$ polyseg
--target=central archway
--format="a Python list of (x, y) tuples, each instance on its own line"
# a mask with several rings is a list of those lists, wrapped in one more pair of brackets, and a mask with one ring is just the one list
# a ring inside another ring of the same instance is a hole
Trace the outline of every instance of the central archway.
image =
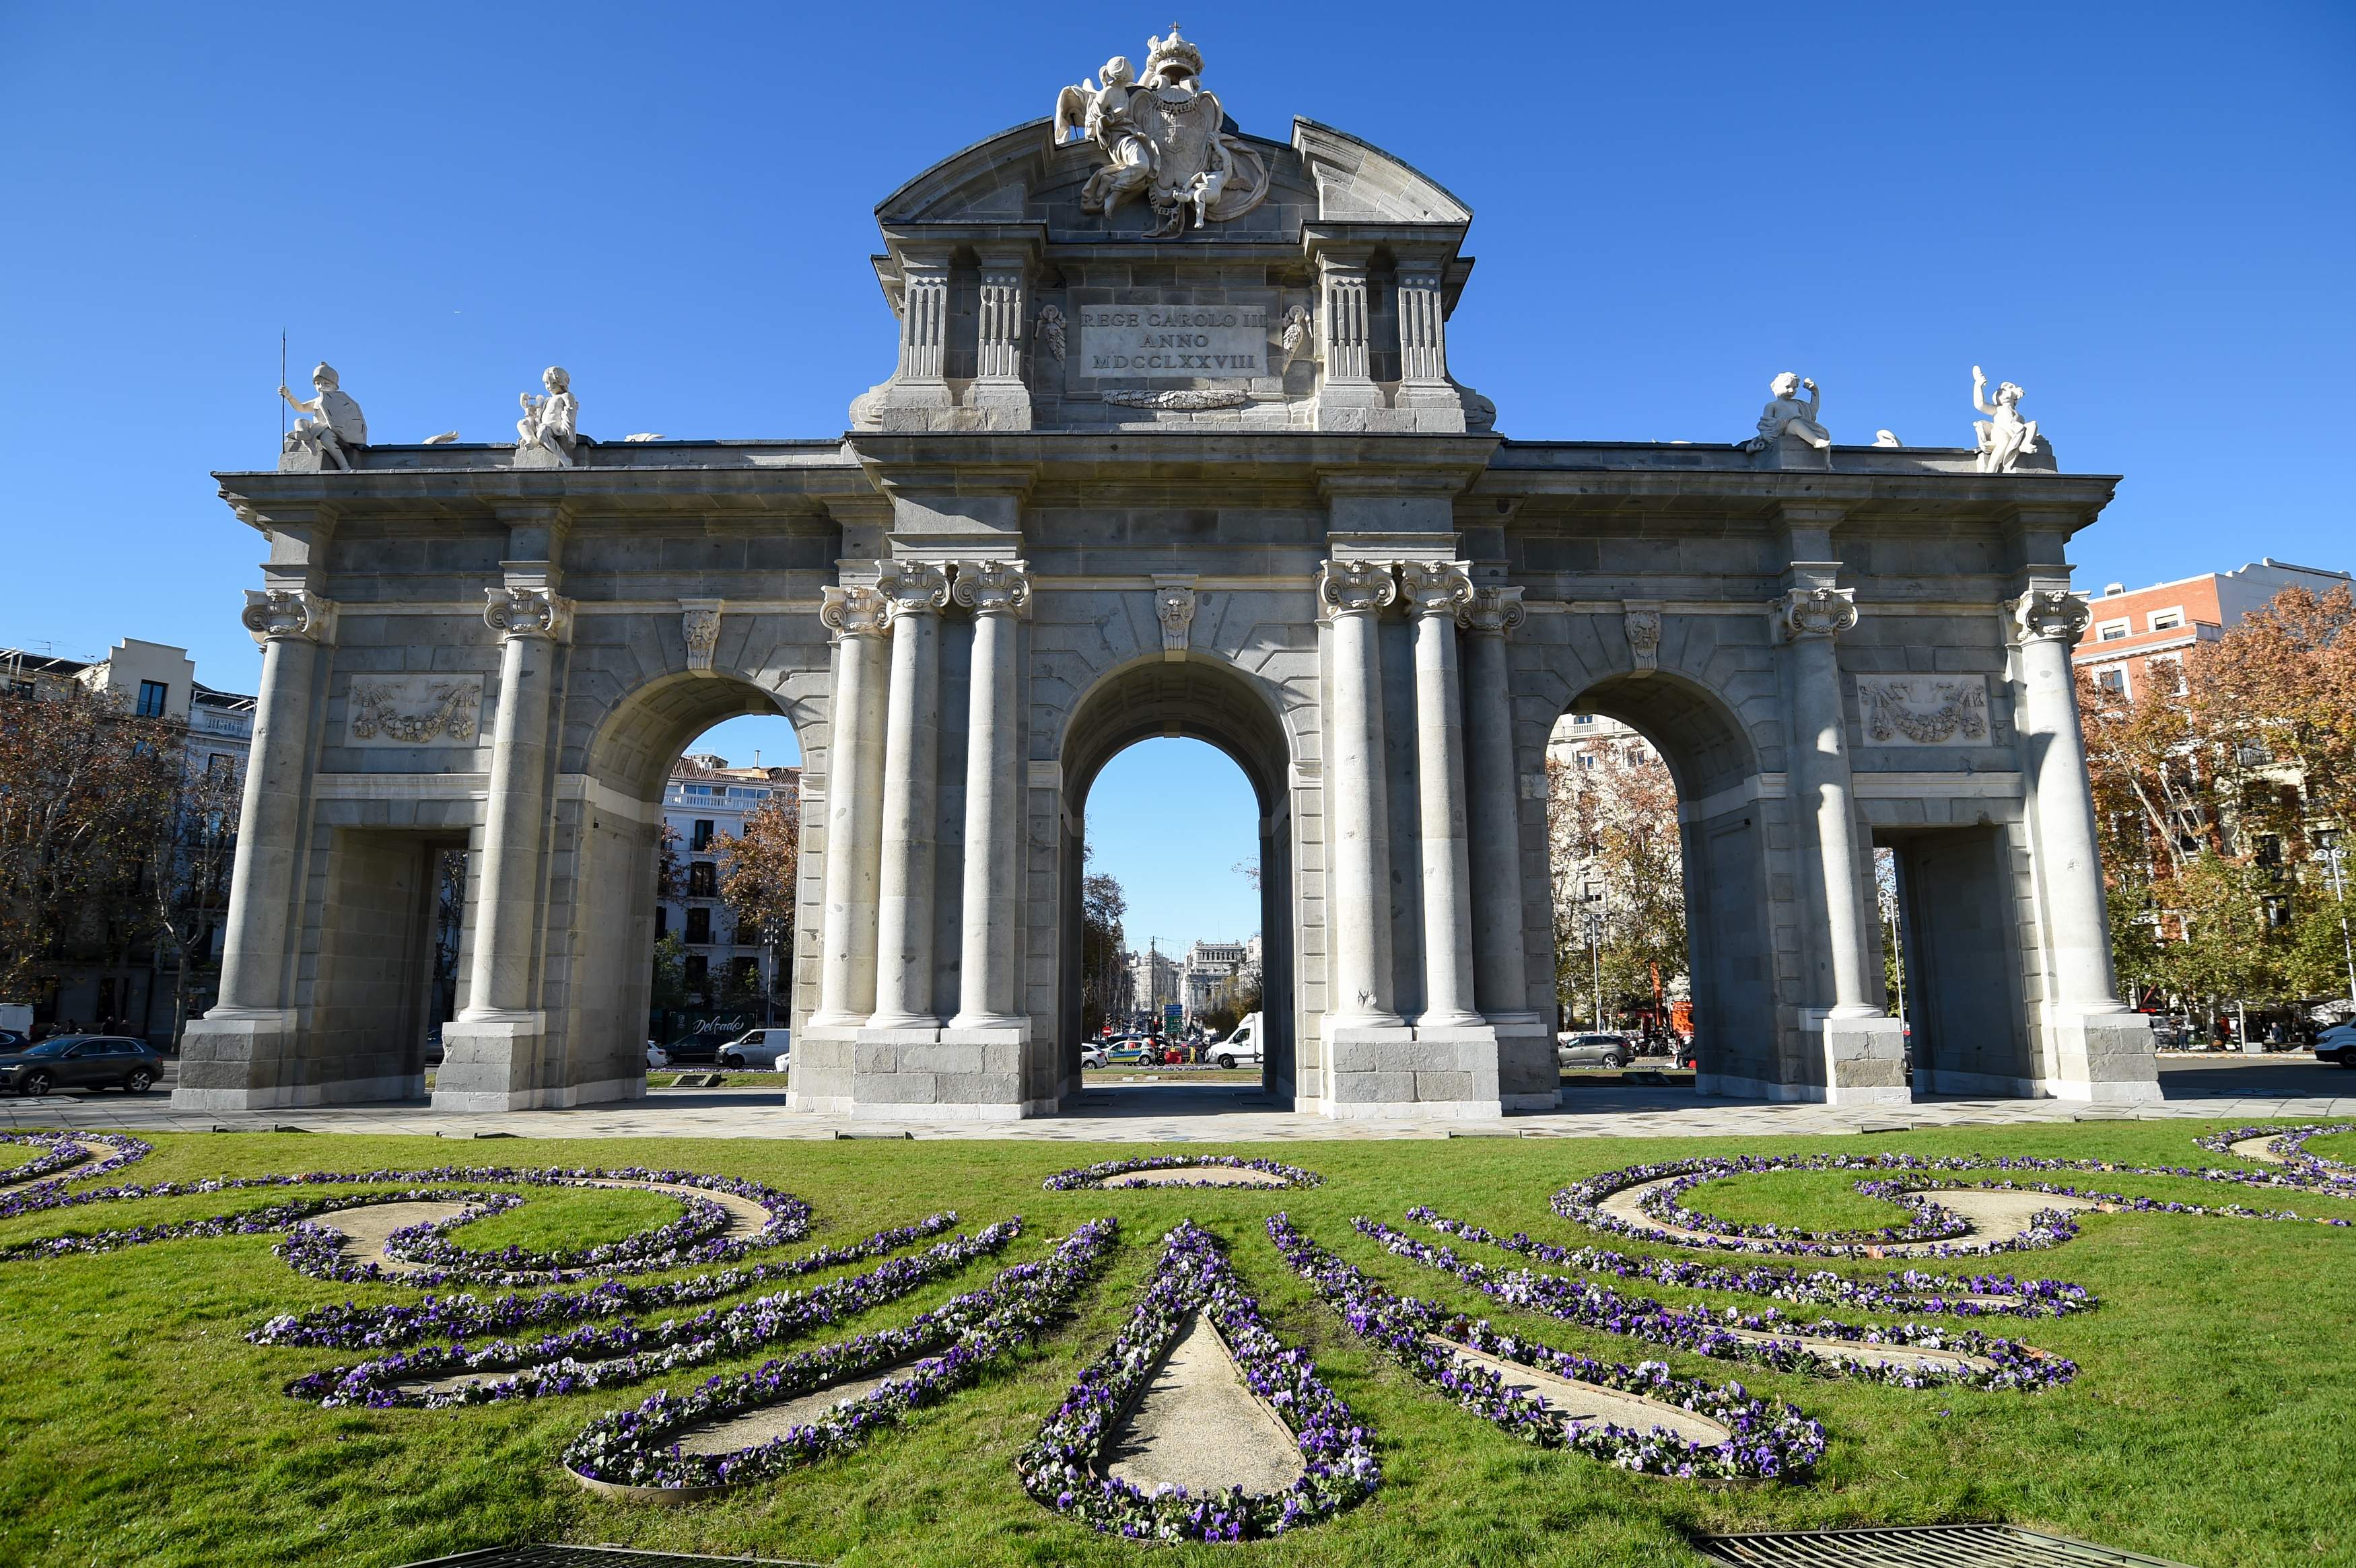
[(1058, 1001), (1064, 1096), (1078, 1092), (1081, 1030), (1082, 891), (1087, 801), (1095, 780), (1115, 755), (1138, 741), (1157, 737), (1189, 738), (1208, 743), (1234, 760), (1250, 784), (1258, 803), (1263, 974), (1263, 1091), (1283, 1101), (1295, 1093), (1294, 975), (1298, 964), (1290, 784), (1291, 756), (1287, 733), (1273, 699), (1252, 677), (1222, 662), (1189, 656), (1183, 659), (1144, 659), (1108, 672), (1074, 708), (1060, 747), (1065, 785), (1056, 933), (1062, 979)]

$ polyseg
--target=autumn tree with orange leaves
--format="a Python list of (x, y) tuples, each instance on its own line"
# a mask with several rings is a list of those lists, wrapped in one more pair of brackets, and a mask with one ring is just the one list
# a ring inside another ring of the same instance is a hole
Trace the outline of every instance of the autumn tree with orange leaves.
[(773, 1000), (777, 990), (788, 988), (798, 879), (799, 802), (798, 780), (780, 776), (767, 799), (744, 816), (739, 834), (722, 834), (716, 841), (720, 897), (729, 911), (742, 942), (748, 933), (774, 951), (774, 969), (765, 1000)]

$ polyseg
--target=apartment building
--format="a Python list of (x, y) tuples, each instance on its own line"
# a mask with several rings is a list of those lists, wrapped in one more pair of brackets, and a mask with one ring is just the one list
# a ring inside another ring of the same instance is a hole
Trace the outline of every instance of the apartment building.
[(2351, 582), (2351, 573), (2301, 566), (2265, 558), (2231, 571), (2206, 573), (2130, 591), (2114, 581), (2088, 600), (2094, 619), (2072, 656), (2073, 665), (2090, 671), (2097, 683), (2115, 695), (2132, 699), (2148, 691), (2156, 681), (2174, 682), (2186, 652), (2201, 641), (2213, 641), (2290, 586), (2304, 587), (2319, 596)]
[(789, 949), (771, 954), (755, 931), (739, 931), (720, 895), (722, 840), (741, 836), (745, 816), (781, 794), (798, 799), (798, 767), (732, 766), (719, 755), (690, 753), (676, 763), (665, 787), (663, 819), (678, 837), (673, 850), (682, 869), (680, 896), (659, 901), (656, 913), (656, 937), (677, 933), (685, 948), (685, 982), (691, 998), (702, 998), (701, 1005), (717, 1007), (727, 993), (756, 994), (768, 989), (782, 1001), (789, 992), (790, 974), (770, 974), (768, 964), (791, 965)]

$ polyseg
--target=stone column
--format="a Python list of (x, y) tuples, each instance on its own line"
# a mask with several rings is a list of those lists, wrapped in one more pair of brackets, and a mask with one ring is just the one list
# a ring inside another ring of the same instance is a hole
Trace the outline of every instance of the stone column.
[(1370, 318), (1365, 254), (1355, 247), (1349, 251), (1323, 250), (1317, 258), (1321, 280), (1322, 305), (1316, 315), (1321, 335), (1323, 371), (1318, 389), (1316, 425), (1319, 429), (1365, 430), (1372, 411), (1381, 406), (1381, 394), (1371, 380), (1369, 357)]
[(1525, 943), (1518, 770), (1513, 734), (1514, 717), (1505, 638), (1526, 618), (1520, 588), (1479, 587), (1458, 613), (1468, 636), (1469, 827), (1472, 850), (1475, 976), (1477, 1006), (1491, 1021), (1531, 1022)]
[(1383, 768), (1384, 739), (1377, 622), (1380, 610), (1395, 602), (1398, 591), (1387, 564), (1369, 561), (1328, 561), (1317, 582), (1321, 613), (1330, 627), (1333, 691), (1328, 707), (1331, 750), (1325, 763), (1331, 815), (1333, 898), (1329, 905), (1332, 991), (1327, 1008), (1332, 1020), (1351, 1027), (1398, 1027), (1403, 1021), (1391, 1007), (1387, 837), (1387, 816)]
[(1424, 944), (1424, 1005), (1418, 1029), (1474, 1027), (1484, 1021), (1474, 1008), (1475, 981), (1461, 695), (1457, 655), (1457, 614), (1473, 595), (1466, 562), (1403, 562), (1398, 578), (1415, 620), (1417, 760)]
[(892, 662), (883, 784), (883, 818), (878, 916), (876, 1010), (867, 1022), (871, 1029), (937, 1029), (940, 1019), (932, 1009), (934, 892), (939, 709), (938, 650), (939, 613), (948, 601), (948, 581), (939, 567), (925, 562), (886, 561), (876, 586), (889, 603)]
[(1445, 334), (1443, 279), (1439, 261), (1402, 260), (1398, 269), (1396, 298), (1402, 378), (1396, 398), (1397, 408), (1414, 411), (1415, 430), (1440, 432), (1461, 432), (1466, 428), (1462, 398), (1448, 375)]
[(554, 593), (546, 581), (511, 579), (507, 586), (487, 590), (485, 622), (502, 639), (499, 699), (495, 729), (467, 1005), (444, 1031), (445, 1059), (435, 1078), (435, 1109), (478, 1112), (572, 1104), (595, 1088), (564, 1082), (545, 1061), (547, 1018), (538, 1007), (536, 951), (542, 889), (541, 847), (548, 828), (549, 732), (558, 645), (570, 635), (571, 603)]
[(288, 986), (294, 955), (292, 924), (313, 738), (311, 723), (320, 644), (331, 638), (335, 606), (301, 589), (249, 590), (241, 621), (264, 651), (225, 928), (225, 944), (218, 1000), (203, 1018), (190, 1022), (184, 1040), (181, 1074), (173, 1097), (176, 1106), (198, 1109), (238, 1109), (305, 1103), (298, 1061), (299, 1033)]
[(2159, 1099), (2149, 1022), (2116, 997), (2095, 821), (2070, 655), (2091, 618), (2089, 608), (2062, 584), (2039, 583), (2014, 602), (2022, 695), (2017, 720), (2035, 816), (2037, 876), (2043, 901), (2049, 993), (2046, 1002), (2049, 1084), (2060, 1098), (2146, 1102)]
[(1028, 1019), (1016, 1011), (1015, 943), (1020, 833), (1023, 806), (1018, 741), (1015, 625), (1030, 610), (1030, 580), (1023, 561), (958, 562), (953, 597), (976, 617), (969, 686), (959, 1009), (948, 1027), (958, 1030), (1027, 1029)]
[(905, 265), (903, 274), (903, 305), (897, 380), (904, 382), (939, 382), (944, 379), (947, 325), (948, 312), (948, 269), (946, 261), (918, 261), (912, 260)]
[(862, 1028), (874, 1009), (881, 816), (879, 799), (884, 769), (885, 651), (888, 635), (888, 603), (874, 588), (854, 585), (826, 588), (819, 614), (837, 645), (830, 709), (819, 1004), (808, 1021), (812, 1028), (843, 1029)]
[(1791, 575), (1799, 582), (1769, 606), (1778, 641), (1786, 645), (1793, 707), (1789, 797), (1814, 842), (1823, 893), (1819, 968), (1807, 1027), (1822, 1032), (1826, 1100), (1841, 1104), (1909, 1102), (1901, 1026), (1873, 1000), (1870, 977), (1877, 939), (1860, 881), (1844, 703), (1835, 638), (1858, 620), (1851, 591), (1833, 587), (1837, 562), (1794, 562)]

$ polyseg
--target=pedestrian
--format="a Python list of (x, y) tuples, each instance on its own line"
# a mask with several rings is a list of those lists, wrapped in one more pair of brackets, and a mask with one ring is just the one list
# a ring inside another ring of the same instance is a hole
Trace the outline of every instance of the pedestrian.
[(2283, 1022), (2278, 1018), (2270, 1026), (2267, 1038), (2269, 1051), (2280, 1051), (2286, 1049), (2288, 1042), (2286, 1030)]

